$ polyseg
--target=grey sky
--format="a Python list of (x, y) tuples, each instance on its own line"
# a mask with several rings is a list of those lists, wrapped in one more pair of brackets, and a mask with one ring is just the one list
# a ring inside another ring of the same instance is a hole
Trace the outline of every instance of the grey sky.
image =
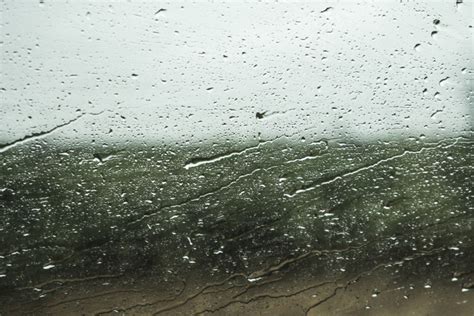
[[(316, 136), (331, 137), (343, 133), (364, 138), (387, 138), (395, 135), (410, 136), (441, 134), (462, 134), (471, 128), (472, 100), (472, 0), (456, 6), (454, 1), (360, 1), (326, 1), (274, 3), (211, 2), (70, 1), (7, 1), (2, 2), (1, 35), (2, 58), (1, 67), (0, 140), (10, 142), (33, 133), (49, 130), (68, 121), (73, 122), (51, 133), (48, 138), (69, 142), (86, 141), (93, 138), (120, 141), (167, 141), (194, 142), (210, 139), (245, 139), (257, 136), (268, 137), (310, 128)], [(263, 119), (256, 119), (256, 112), (265, 113)]]

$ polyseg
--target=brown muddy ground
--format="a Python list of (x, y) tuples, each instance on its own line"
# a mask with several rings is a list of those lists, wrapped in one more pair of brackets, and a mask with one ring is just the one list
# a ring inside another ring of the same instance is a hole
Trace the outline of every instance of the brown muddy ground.
[[(314, 267), (324, 263), (320, 258), (303, 259), (300, 263), (295, 261), (276, 269), (267, 269), (258, 280), (248, 279), (248, 275), (240, 274), (212, 276), (206, 277), (194, 271), (181, 280), (164, 280), (149, 278), (133, 278), (129, 276), (97, 276), (93, 279), (58, 280), (37, 286), (42, 289), (46, 296), (29, 301), (27, 293), (36, 291), (30, 288), (23, 289), (15, 294), (3, 296), (4, 303), (2, 315), (283, 315), (471, 315), (474, 308), (474, 270), (468, 271), (469, 263), (459, 264), (449, 259), (451, 252), (442, 250), (422, 253), (392, 262), (367, 263), (365, 270), (361, 267), (351, 272), (341, 271), (318, 275)], [(22, 303), (18, 300), (21, 296), (26, 300)]]

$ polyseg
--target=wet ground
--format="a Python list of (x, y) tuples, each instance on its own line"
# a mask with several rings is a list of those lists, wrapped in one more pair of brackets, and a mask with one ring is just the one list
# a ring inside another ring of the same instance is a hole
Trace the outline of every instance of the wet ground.
[(337, 140), (282, 137), (242, 145), (203, 144), (199, 146), (56, 147), (40, 143), (14, 147), (0, 156), (0, 310), (3, 315), (122, 315), (447, 315), (469, 315), (474, 308), (473, 197), (472, 139), (464, 137), (430, 141), (417, 139), (366, 143)]

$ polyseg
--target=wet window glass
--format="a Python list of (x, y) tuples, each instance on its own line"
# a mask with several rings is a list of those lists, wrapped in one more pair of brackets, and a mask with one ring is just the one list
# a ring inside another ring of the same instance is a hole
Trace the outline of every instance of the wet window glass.
[(118, 1), (6, 0), (0, 3), (0, 49), (0, 315), (471, 315), (474, 309), (473, 158), (473, 0), (299, 1)]

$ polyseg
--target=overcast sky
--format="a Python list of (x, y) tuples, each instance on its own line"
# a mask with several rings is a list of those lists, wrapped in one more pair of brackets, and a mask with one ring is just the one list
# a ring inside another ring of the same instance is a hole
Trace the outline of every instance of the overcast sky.
[(308, 129), (317, 137), (348, 135), (366, 138), (387, 138), (395, 135), (410, 136), (439, 134), (446, 135), (465, 134), (472, 126), (473, 55), (472, 0), (456, 6), (455, 1), (336, 1), (244, 3), (231, 1), (211, 3), (132, 1), (7, 1), (1, 3), (1, 42), (2, 52), (0, 90), (0, 140), (7, 143), (33, 133), (55, 129), (46, 137), (68, 142), (93, 139), (128, 141), (165, 141), (196, 142), (204, 140), (263, 138)]

